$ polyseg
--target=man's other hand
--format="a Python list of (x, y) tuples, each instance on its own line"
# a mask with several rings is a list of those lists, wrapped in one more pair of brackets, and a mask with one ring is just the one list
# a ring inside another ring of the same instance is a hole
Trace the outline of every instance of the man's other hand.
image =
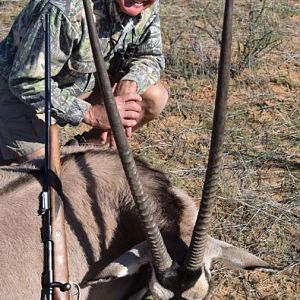
[[(122, 123), (124, 127), (134, 127), (137, 123), (138, 118), (139, 120), (141, 109), (141, 103), (142, 99), (141, 96), (134, 92), (130, 92), (125, 94), (115, 96), (116, 105), (120, 115)], [(103, 130), (106, 130), (110, 129), (110, 126), (105, 108), (103, 103), (94, 103), (97, 101), (92, 101), (91, 107), (84, 117), (83, 122), (93, 127), (99, 128)]]

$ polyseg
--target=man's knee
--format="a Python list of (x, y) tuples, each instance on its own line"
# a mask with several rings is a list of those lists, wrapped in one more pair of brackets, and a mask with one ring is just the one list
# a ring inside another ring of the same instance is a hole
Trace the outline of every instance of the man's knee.
[(145, 111), (145, 117), (150, 120), (153, 119), (158, 118), (162, 111), (165, 107), (167, 103), (169, 96), (167, 89), (160, 83), (160, 82), (156, 84), (149, 87), (142, 95), (143, 103), (143, 107)]

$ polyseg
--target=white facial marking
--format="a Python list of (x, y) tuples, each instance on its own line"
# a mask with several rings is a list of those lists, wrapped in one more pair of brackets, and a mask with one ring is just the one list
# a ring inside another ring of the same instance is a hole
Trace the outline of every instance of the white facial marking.
[(134, 248), (132, 248), (129, 252), (133, 254), (137, 257), (140, 258), (141, 257), (138, 249)]
[(204, 272), (203, 271), (200, 277), (196, 282), (194, 286), (182, 293), (182, 298), (188, 300), (202, 300), (207, 294), (209, 288), (209, 284), (205, 276)]
[(154, 269), (152, 267), (152, 272), (150, 281), (149, 286), (149, 288), (152, 294), (156, 297), (162, 300), (168, 300), (174, 297), (174, 293), (173, 292), (168, 290), (161, 285), (160, 284), (156, 278)]

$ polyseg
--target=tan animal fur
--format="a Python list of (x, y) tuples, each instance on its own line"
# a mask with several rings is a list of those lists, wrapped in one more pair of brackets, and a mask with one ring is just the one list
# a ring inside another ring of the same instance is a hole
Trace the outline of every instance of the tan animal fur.
[[(82, 299), (98, 299), (117, 300), (126, 298), (135, 276), (126, 276), (126, 268), (116, 272), (110, 263), (117, 259), (134, 246), (145, 239), (139, 223), (136, 210), (117, 153), (90, 149), (81, 150), (70, 148), (69, 153), (62, 158), (62, 196), (65, 206), (67, 239), (70, 271), (70, 280), (80, 284), (82, 288)], [(27, 164), (16, 167), (0, 167), (0, 265), (1, 299), (39, 299), (41, 294), (41, 276), (43, 269), (43, 246), (40, 233), (41, 217), (38, 213), (40, 204), (40, 195), (42, 191), (42, 177), (43, 173), (40, 169), (40, 161), (31, 165)], [(148, 194), (152, 213), (155, 217), (163, 235), (169, 240), (169, 248), (178, 256), (184, 256), (185, 246), (189, 243), (197, 213), (197, 208), (192, 198), (182, 191), (173, 187), (163, 172), (150, 168), (145, 162), (137, 161), (138, 170), (144, 190)], [(222, 249), (214, 247), (219, 243), (223, 243), (222, 246), (236, 248), (223, 242), (217, 242), (209, 237), (207, 268), (213, 258), (222, 258)], [(252, 255), (248, 263), (232, 263), (238, 267), (268, 267), (266, 263)], [(205, 292), (187, 292), (187, 299), (200, 299), (207, 291), (205, 282)], [(109, 272), (105, 275), (117, 279), (107, 282), (97, 281), (103, 269)], [(93, 285), (87, 285), (85, 282), (97, 279)], [(201, 278), (196, 286), (200, 284), (205, 279)]]

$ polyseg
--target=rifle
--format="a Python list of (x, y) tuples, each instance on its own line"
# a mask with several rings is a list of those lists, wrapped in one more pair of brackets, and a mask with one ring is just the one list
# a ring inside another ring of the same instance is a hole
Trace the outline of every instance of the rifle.
[(66, 300), (70, 299), (69, 291), (71, 287), (69, 283), (66, 237), (65, 231), (63, 203), (60, 197), (61, 191), (61, 183), (59, 178), (61, 169), (60, 164), (59, 131), (57, 125), (51, 123), (51, 63), (50, 40), (50, 15), (46, 14), (43, 21), (45, 34), (45, 166), (42, 208), (43, 224), (44, 260), (44, 271), (42, 281), (43, 290), (42, 291), (42, 299), (52, 300), (54, 295), (54, 300)]

